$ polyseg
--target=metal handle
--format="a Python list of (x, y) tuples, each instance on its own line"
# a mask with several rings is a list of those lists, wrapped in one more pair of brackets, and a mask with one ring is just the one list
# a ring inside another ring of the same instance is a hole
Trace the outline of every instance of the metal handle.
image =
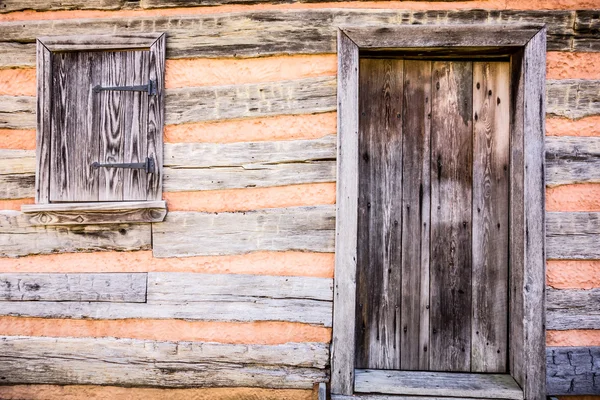
[(124, 86), (104, 87), (100, 85), (93, 87), (93, 92), (96, 93), (103, 91), (137, 91), (146, 92), (150, 95), (157, 95), (157, 85), (155, 80), (149, 80), (148, 84), (144, 85)]
[(137, 169), (144, 169), (146, 173), (154, 173), (155, 165), (153, 158), (147, 157), (145, 162), (137, 163), (100, 163), (96, 161), (91, 164), (92, 168), (97, 169), (101, 167), (106, 168), (114, 168)]

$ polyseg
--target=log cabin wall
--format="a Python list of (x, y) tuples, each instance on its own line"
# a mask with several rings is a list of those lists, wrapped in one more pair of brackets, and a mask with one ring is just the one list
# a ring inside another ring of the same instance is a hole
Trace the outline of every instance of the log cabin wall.
[[(0, 398), (117, 398), (316, 399), (313, 384), (327, 381), (331, 332), (335, 217), (336, 91), (335, 29), (342, 24), (370, 25), (407, 23), (440, 24), (531, 21), (548, 23), (547, 110), (547, 323), (548, 385), (550, 394), (600, 393), (597, 376), (600, 372), (600, 105), (600, 11), (596, 0), (502, 0), (419, 2), (298, 2), (213, 0), (197, 7), (197, 1), (120, 0), (59, 2), (3, 0), (0, 4), (0, 349), (0, 385)], [(35, 201), (35, 39), (40, 36), (148, 32), (167, 32), (164, 189), (169, 211), (165, 222), (152, 224), (91, 225), (72, 227), (30, 227), (19, 208)]]

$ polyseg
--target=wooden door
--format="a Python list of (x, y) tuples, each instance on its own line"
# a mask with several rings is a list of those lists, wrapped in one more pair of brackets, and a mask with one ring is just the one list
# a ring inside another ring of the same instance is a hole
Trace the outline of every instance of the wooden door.
[(355, 368), (437, 371), (507, 372), (508, 323), (509, 173), (509, 63), (504, 61), (458, 61), (367, 58), (360, 60), (359, 86), (359, 172), (356, 331)]

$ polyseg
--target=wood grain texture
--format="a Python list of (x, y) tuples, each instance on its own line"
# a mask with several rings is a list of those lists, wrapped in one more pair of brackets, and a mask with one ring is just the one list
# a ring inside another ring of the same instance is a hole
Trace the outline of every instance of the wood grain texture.
[(592, 212), (548, 212), (546, 215), (546, 244), (547, 248), (546, 253), (547, 259), (600, 259), (600, 249), (597, 244), (600, 239), (600, 213)]
[(165, 72), (166, 34), (163, 33), (150, 47), (150, 61), (149, 78), (156, 82), (157, 95), (148, 98), (148, 124), (146, 129), (147, 135), (147, 157), (151, 157), (155, 162), (155, 169), (153, 174), (147, 174), (147, 187), (146, 200), (162, 200), (163, 178), (164, 173), (163, 168), (163, 134), (165, 119), (165, 84), (164, 80)]
[(133, 34), (123, 34), (119, 33), (109, 34), (86, 34), (75, 36), (70, 35), (64, 36), (56, 36), (56, 35), (40, 37), (37, 40), (43, 43), (43, 45), (53, 52), (66, 51), (122, 50), (146, 50), (152, 47), (155, 43), (164, 33), (158, 32), (149, 33), (147, 32), (141, 32)]
[(402, 201), (402, 145), (403, 73), (403, 60), (379, 59), (361, 59), (359, 69), (359, 166), (357, 266), (356, 288), (356, 368), (400, 369), (400, 358), (402, 277)]
[(430, 183), (430, 126), (431, 104), (431, 61), (404, 60), (404, 91), (403, 130), (405, 134), (403, 139), (402, 240), (402, 286), (401, 319), (402, 328), (400, 357), (402, 370), (427, 370), (429, 365), (429, 279)]
[(510, 134), (509, 127), (510, 111), (509, 82), (510, 78), (508, 62), (473, 62), (473, 151), (472, 258), (473, 266), (471, 275), (472, 289), (471, 372), (500, 373), (508, 372), (506, 367), (508, 338), (509, 219), (509, 170)]
[[(5, 383), (83, 384), (170, 387), (214, 387), (251, 386), (281, 388), (312, 388), (314, 383), (326, 381), (328, 375), (324, 369), (327, 363), (328, 353), (327, 345), (318, 343), (295, 343), (280, 345), (239, 345), (192, 342), (163, 342), (131, 339), (47, 338), (41, 337), (5, 336), (0, 339), (2, 358), (0, 375)], [(123, 365), (127, 365), (127, 373), (123, 369)]]
[(253, 298), (267, 297), (275, 299), (309, 299), (332, 302), (333, 298), (333, 284), (332, 279), (322, 278), (282, 276), (273, 276), (226, 274), (169, 273), (148, 273), (148, 303), (164, 304), (169, 303), (193, 303), (214, 300), (231, 296), (234, 292), (236, 297), (247, 297), (249, 301)]
[(0, 175), (0, 199), (11, 199), (30, 198), (35, 196), (35, 176), (32, 172), (31, 174), (16, 174)]
[(470, 374), (434, 372), (367, 370), (356, 370), (355, 392), (364, 393), (380, 393), (404, 395), (416, 395), (487, 398), (523, 400), (523, 391), (510, 375), (488, 374)]
[(547, 296), (547, 305), (546, 309), (548, 329), (564, 330), (573, 329), (598, 329), (600, 326), (600, 289), (592, 289), (584, 290), (570, 289), (560, 290), (549, 288), (546, 290)]
[(358, 218), (358, 169), (359, 157), (358, 148), (359, 112), (359, 48), (339, 29), (337, 33), (338, 73), (337, 91), (338, 107), (337, 118), (338, 136), (336, 210), (335, 245), (335, 274), (333, 324), (331, 351), (331, 393), (350, 395), (354, 390), (355, 334), (356, 277)]
[(547, 391), (549, 395), (597, 395), (600, 391), (600, 383), (597, 378), (600, 373), (600, 347), (548, 347), (546, 351), (547, 379)]
[(49, 203), (50, 167), (51, 125), (51, 110), (52, 82), (51, 67), (52, 63), (50, 51), (37, 39), (36, 44), (37, 61), (36, 76), (37, 83), (36, 136), (35, 197), (36, 203)]
[(600, 113), (600, 80), (558, 80), (560, 81), (549, 80), (547, 83), (547, 113), (554, 116), (560, 116), (573, 119), (577, 119), (593, 115)]
[(115, 250), (120, 251), (147, 250), (151, 248), (151, 229), (149, 224), (126, 224), (66, 227), (51, 227), (45, 228), (31, 226), (24, 214), (16, 211), (0, 211), (0, 257), (14, 257), (37, 254), (48, 254), (64, 252), (82, 252)]
[(326, 112), (335, 110), (335, 78), (325, 77), (319, 77), (269, 83), (247, 84), (234, 86), (196, 87), (173, 89), (167, 91), (166, 100), (166, 123), (170, 124), (238, 118), (245, 118), (286, 114), (300, 114)]
[(146, 273), (130, 273), (54, 274), (0, 274), (0, 301), (46, 301), (79, 302), (83, 301), (96, 302), (111, 302), (144, 303), (146, 299)]
[(237, 254), (259, 251), (286, 251), (291, 250), (325, 252), (333, 252), (335, 219), (332, 206), (317, 206), (313, 207), (299, 207), (280, 209), (270, 209), (240, 213), (228, 213), (172, 212), (168, 214), (165, 222), (154, 226), (153, 233), (153, 249), (155, 257), (184, 257), (202, 255), (214, 255)]
[(470, 371), (471, 337), (471, 315), (464, 310), (471, 310), (471, 272), (472, 266), (471, 237), (472, 160), (473, 154), (472, 131), (472, 62), (443, 62), (433, 62), (432, 71), (431, 165), (431, 205), (430, 296), (431, 300), (430, 315), (430, 371)]
[(596, 183), (600, 182), (600, 138), (594, 137), (566, 137), (547, 137), (545, 142), (546, 178), (546, 183), (549, 187), (560, 185), (578, 183)]
[(0, 128), (17, 129), (21, 129), (34, 128), (36, 124), (36, 98), (28, 96), (12, 96), (2, 95), (0, 98)]
[[(546, 23), (549, 28), (548, 50), (571, 50), (573, 37), (577, 38), (578, 32), (573, 29), (575, 17), (575, 11), (469, 10), (432, 10), (426, 11), (388, 10), (313, 9), (304, 10), (253, 11), (216, 15), (164, 16), (151, 16), (131, 18), (98, 18), (91, 23), (82, 19), (34, 21), (19, 21), (3, 23), (0, 29), (0, 37), (4, 43), (33, 43), (36, 37), (59, 35), (88, 35), (91, 28), (96, 32), (118, 32), (122, 34), (131, 34), (169, 31), (168, 58), (218, 57), (252, 57), (286, 53), (293, 54), (308, 54), (335, 53), (336, 29), (340, 26), (379, 26), (403, 24), (435, 25), (524, 23)], [(6, 53), (9, 59), (16, 51), (7, 46)], [(18, 46), (21, 53), (29, 47)], [(590, 37), (591, 42), (598, 42), (598, 38)], [(19, 56), (22, 61), (26, 53)], [(31, 55), (35, 51), (31, 46)]]
[(577, 10), (575, 14), (574, 28), (578, 35), (573, 40), (573, 47), (575, 51), (580, 51), (595, 52), (600, 51), (600, 45), (596, 40), (600, 26), (600, 19), (596, 10)]
[(121, 9), (125, 2), (124, 0), (103, 0), (91, 3), (89, 2), (78, 0), (61, 1), (51, 0), (30, 0), (26, 2), (15, 0), (4, 0), (0, 7), (0, 13), (6, 13), (26, 10), (45, 11), (62, 10), (85, 9), (114, 10)]

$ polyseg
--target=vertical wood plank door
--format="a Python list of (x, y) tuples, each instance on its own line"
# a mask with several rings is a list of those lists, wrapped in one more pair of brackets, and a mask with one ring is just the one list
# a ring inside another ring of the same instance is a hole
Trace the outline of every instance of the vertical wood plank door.
[(96, 92), (92, 89), (97, 85), (106, 87), (142, 85), (149, 83), (149, 51), (105, 51), (85, 52), (59, 52), (52, 55), (52, 66), (53, 70), (52, 91), (50, 201), (57, 202), (131, 201), (147, 199), (148, 174), (142, 169), (108, 168), (93, 168), (92, 163), (137, 163), (145, 161), (148, 153), (148, 94), (140, 91), (104, 91)]
[(459, 372), (507, 373), (508, 328), (509, 164), (509, 63), (503, 61), (368, 59), (360, 60), (359, 81), (359, 173), (355, 368)]

